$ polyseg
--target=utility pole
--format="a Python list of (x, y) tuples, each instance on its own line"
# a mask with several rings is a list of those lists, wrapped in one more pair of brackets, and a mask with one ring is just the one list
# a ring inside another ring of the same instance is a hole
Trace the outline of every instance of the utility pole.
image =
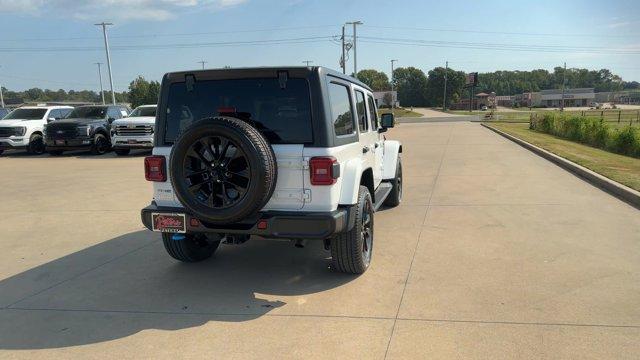
[(102, 27), (106, 54), (109, 77), (110, 89), (111, 90), (112, 104), (116, 105), (115, 95), (113, 87), (113, 81), (111, 64), (109, 47), (108, 42), (108, 38), (107, 34), (106, 27), (114, 24), (108, 23), (103, 22), (98, 24), (93, 24)]
[(308, 67), (311, 65), (309, 64), (314, 62), (312, 61), (306, 60), (301, 62), (305, 63), (307, 67)]
[(392, 114), (394, 113), (395, 101), (394, 96), (393, 98), (394, 85), (394, 81), (393, 83), (394, 77), (394, 63), (398, 61), (397, 59), (392, 59), (391, 62), (391, 95), (392, 99), (391, 110)]
[(444, 86), (443, 105), (443, 111), (446, 111), (446, 107), (447, 89), (447, 81), (448, 65), (448, 61), (446, 61), (445, 71), (444, 78)]
[(565, 100), (564, 101), (565, 96), (565, 92), (566, 74), (566, 62), (564, 62), (563, 80), (562, 87), (562, 92), (561, 107), (561, 111), (563, 111), (564, 110)]
[(341, 64), (343, 74), (346, 74), (346, 70), (345, 68), (346, 64), (345, 53), (345, 26), (343, 23), (342, 28), (342, 35), (341, 40), (342, 50), (341, 48), (342, 54), (341, 61), (340, 66)]
[(356, 46), (357, 40), (357, 36), (356, 29), (357, 25), (361, 25), (364, 24), (360, 21), (354, 21), (352, 22), (347, 22), (347, 24), (352, 24), (353, 26), (353, 44), (354, 64), (354, 77), (358, 78), (357, 77), (357, 44)]
[(104, 104), (105, 106), (105, 101), (103, 87), (101, 72), (101, 67), (102, 63), (101, 62), (97, 62), (93, 64), (96, 64), (98, 68), (99, 80), (100, 88), (100, 92), (103, 106)]
[(0, 83), (0, 107), (4, 108), (5, 107), (3, 95), (2, 86)]
[(202, 66), (203, 71), (205, 68), (205, 64), (208, 62), (206, 61), (202, 60), (197, 62), (198, 64), (199, 62)]

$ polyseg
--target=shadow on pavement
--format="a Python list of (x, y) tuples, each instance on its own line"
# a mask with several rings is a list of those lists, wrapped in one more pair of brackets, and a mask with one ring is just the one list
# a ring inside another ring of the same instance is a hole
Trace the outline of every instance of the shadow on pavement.
[(238, 322), (252, 320), (286, 304), (279, 296), (302, 296), (338, 287), (356, 278), (328, 270), (328, 255), (320, 242), (312, 242), (303, 249), (296, 248), (289, 242), (254, 240), (238, 246), (222, 245), (212, 259), (197, 264), (185, 264), (174, 261), (165, 252), (158, 235), (145, 230), (126, 234), (63, 257), (0, 281), (0, 349), (47, 349), (97, 343), (126, 337), (146, 329), (175, 330), (199, 326), (211, 321)]

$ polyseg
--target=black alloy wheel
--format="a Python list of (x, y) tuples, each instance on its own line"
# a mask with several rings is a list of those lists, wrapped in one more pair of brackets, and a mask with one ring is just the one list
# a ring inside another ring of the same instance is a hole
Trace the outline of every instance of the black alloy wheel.
[(189, 148), (182, 164), (184, 177), (180, 179), (191, 194), (202, 204), (214, 209), (224, 209), (236, 205), (246, 194), (251, 182), (251, 172), (247, 156), (241, 148), (230, 139), (221, 135), (216, 136), (205, 136), (194, 142)]

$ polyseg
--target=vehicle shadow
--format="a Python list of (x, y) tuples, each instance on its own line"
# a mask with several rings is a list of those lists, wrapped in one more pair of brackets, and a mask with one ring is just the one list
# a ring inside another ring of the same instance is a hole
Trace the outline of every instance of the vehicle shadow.
[(158, 234), (144, 230), (123, 235), (71, 254), (0, 281), (0, 349), (48, 349), (97, 343), (126, 337), (147, 329), (176, 330), (200, 326), (208, 322), (240, 322), (255, 319), (287, 304), (291, 296), (302, 296), (327, 290), (343, 285), (357, 277), (332, 272), (328, 268), (328, 255), (320, 242), (313, 242), (303, 249), (294, 248), (289, 242), (256, 240), (240, 245), (222, 245), (213, 258), (200, 263), (186, 264), (175, 261), (166, 254)]

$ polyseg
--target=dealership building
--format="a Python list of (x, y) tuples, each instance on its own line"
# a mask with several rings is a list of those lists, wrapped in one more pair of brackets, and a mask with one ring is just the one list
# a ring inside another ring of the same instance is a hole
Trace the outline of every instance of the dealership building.
[[(565, 89), (564, 94), (564, 107), (582, 106), (585, 107), (590, 105), (594, 101), (595, 97), (594, 88), (575, 88), (573, 89)], [(561, 107), (563, 96), (563, 91), (560, 89), (553, 89), (551, 90), (541, 90), (540, 95), (541, 105), (548, 107)]]

